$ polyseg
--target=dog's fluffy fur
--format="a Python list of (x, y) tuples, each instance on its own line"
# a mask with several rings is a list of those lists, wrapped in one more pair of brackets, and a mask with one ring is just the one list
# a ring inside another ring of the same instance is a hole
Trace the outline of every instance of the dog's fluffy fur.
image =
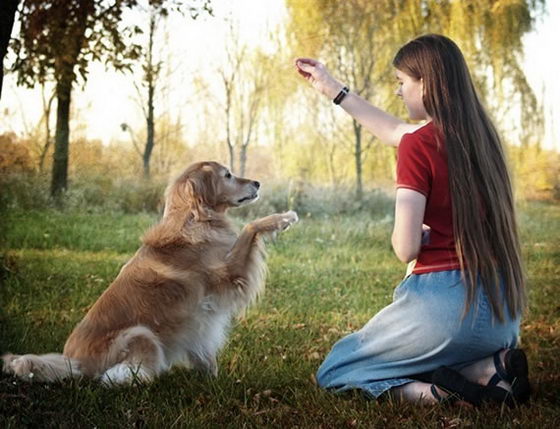
[(298, 220), (295, 212), (273, 215), (248, 223), (238, 236), (225, 216), (228, 209), (256, 200), (260, 183), (231, 175), (227, 168), (213, 161), (192, 164), (167, 190), (163, 219), (143, 236), (143, 244), (70, 335), (61, 354), (32, 355), (4, 355), (4, 370), (27, 380), (51, 381), (83, 376), (99, 378), (106, 383), (127, 383), (135, 379), (147, 381), (178, 363), (217, 375), (218, 370), (216, 355), (224, 343), (231, 319), (245, 309), (263, 291), (266, 268), (261, 234), (284, 230)]

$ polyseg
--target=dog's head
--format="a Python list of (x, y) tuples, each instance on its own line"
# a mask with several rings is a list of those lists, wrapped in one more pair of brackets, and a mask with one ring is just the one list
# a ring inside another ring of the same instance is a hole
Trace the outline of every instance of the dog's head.
[(215, 162), (201, 162), (190, 165), (167, 190), (164, 216), (172, 211), (192, 211), (195, 220), (201, 220), (212, 217), (210, 212), (224, 213), (228, 208), (237, 207), (252, 202), (258, 199), (259, 182), (234, 176), (227, 167)]

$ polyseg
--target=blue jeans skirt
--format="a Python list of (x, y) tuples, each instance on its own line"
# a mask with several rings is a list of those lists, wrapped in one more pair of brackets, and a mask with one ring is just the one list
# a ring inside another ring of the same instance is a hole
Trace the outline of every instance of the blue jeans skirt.
[(354, 389), (359, 389), (374, 397), (378, 397), (391, 388), (415, 381), (411, 376), (434, 370), (443, 365), (459, 370), (504, 348), (510, 348), (516, 345), (519, 332), (520, 318), (510, 319), (504, 299), (505, 323), (492, 316), (491, 306), (480, 284), (469, 311), (463, 319), (466, 292), (459, 269), (408, 276), (395, 290), (392, 303), (377, 314), (360, 330), (343, 338), (336, 343), (318, 370), (317, 381), (321, 387), (339, 392)]

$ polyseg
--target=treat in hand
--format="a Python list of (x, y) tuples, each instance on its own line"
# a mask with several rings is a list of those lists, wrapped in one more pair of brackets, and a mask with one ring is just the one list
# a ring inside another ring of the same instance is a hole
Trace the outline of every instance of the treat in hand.
[(298, 73), (311, 83), (313, 87), (314, 87), (329, 98), (334, 99), (344, 86), (341, 83), (337, 81), (331, 76), (326, 68), (323, 64), (316, 60), (308, 58), (298, 58), (295, 62)]

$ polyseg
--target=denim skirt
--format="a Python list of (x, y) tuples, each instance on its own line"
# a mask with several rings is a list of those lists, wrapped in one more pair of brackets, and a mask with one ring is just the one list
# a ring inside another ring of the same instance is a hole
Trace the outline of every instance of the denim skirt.
[(432, 371), (443, 365), (459, 370), (504, 348), (510, 348), (516, 345), (519, 332), (520, 318), (510, 319), (504, 299), (504, 323), (493, 317), (490, 304), (480, 284), (469, 311), (464, 317), (466, 290), (463, 284), (460, 269), (407, 276), (394, 291), (393, 302), (378, 313), (361, 329), (343, 338), (336, 343), (318, 370), (317, 379), (319, 386), (339, 392), (357, 388), (374, 397), (378, 397), (391, 388), (415, 381), (412, 377), (417, 374)]

